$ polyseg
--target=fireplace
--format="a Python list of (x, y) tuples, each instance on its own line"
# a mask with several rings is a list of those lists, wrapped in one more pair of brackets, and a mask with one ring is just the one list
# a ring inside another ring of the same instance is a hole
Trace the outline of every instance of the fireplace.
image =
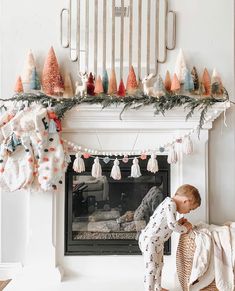
[[(140, 254), (138, 243), (138, 234), (145, 226), (149, 219), (149, 217), (157, 206), (170, 192), (170, 166), (167, 162), (167, 156), (158, 156), (159, 170), (156, 174), (151, 173), (146, 170), (147, 166), (147, 159), (143, 160), (139, 159), (139, 163), (142, 175), (140, 178), (134, 178), (130, 177), (130, 169), (132, 164), (133, 156), (130, 156), (127, 162), (120, 161), (120, 167), (122, 175), (122, 180), (115, 180), (110, 177), (111, 170), (115, 156), (111, 157), (108, 163), (103, 161), (104, 156), (99, 156), (102, 169), (102, 178), (95, 178), (91, 176), (91, 170), (94, 158), (85, 159), (86, 172), (79, 174), (73, 171), (72, 165), (75, 157), (71, 156), (72, 160), (68, 168), (66, 175), (65, 222), (65, 255), (81, 255)], [(165, 244), (165, 254), (170, 254), (170, 240)], [(141, 205), (145, 205), (144, 211)]]

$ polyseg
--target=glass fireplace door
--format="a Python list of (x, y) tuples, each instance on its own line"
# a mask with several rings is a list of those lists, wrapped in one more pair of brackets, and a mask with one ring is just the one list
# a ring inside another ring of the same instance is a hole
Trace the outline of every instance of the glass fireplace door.
[[(110, 177), (110, 172), (113, 165), (102, 164), (102, 157), (100, 160), (102, 167), (102, 176), (98, 178), (91, 177), (91, 169), (93, 162), (93, 158), (86, 159), (86, 172), (79, 174), (75, 173), (70, 165), (66, 174), (66, 209), (65, 226), (66, 230), (65, 237), (65, 254), (82, 254), (86, 255), (109, 254), (139, 254), (140, 252), (138, 245), (138, 236), (140, 232), (146, 225), (152, 213), (161, 202), (169, 193), (169, 189), (170, 183), (169, 178), (170, 169), (165, 156), (159, 156), (159, 172), (154, 174), (147, 171), (147, 160), (141, 160), (140, 164), (142, 176), (138, 178), (134, 178), (130, 177), (130, 170), (132, 162), (124, 163), (120, 163), (120, 167), (122, 175), (122, 180), (115, 180)], [(166, 245), (165, 253), (170, 253), (170, 244), (169, 241)]]

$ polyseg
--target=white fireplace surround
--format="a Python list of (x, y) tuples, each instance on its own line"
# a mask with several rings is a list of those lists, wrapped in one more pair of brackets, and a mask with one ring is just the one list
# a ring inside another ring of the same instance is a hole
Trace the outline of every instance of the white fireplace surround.
[[(0, 264), (0, 279), (15, 278), (12, 283), (7, 286), (5, 290), (35, 290), (51, 290), (75, 290), (88, 291), (95, 290), (110, 291), (131, 290), (124, 285), (129, 279), (132, 283), (132, 290), (142, 291), (142, 275), (143, 269), (141, 256), (64, 256), (64, 186), (62, 186), (59, 193), (32, 193), (23, 190), (28, 198), (28, 222), (26, 245), (26, 258), (23, 269), (19, 272), (19, 264)], [(193, 117), (186, 122), (185, 120), (186, 112), (181, 108), (172, 110), (166, 113), (165, 117), (158, 115), (154, 116), (154, 110), (152, 106), (144, 107), (138, 110), (130, 109), (122, 113), (122, 121), (119, 117), (122, 107), (109, 107), (102, 110), (101, 105), (82, 105), (66, 113), (63, 122), (63, 138), (85, 148), (108, 152), (135, 151), (146, 149), (154, 149), (176, 138), (182, 137), (198, 125), (200, 113), (196, 111)], [(209, 217), (208, 196), (208, 132), (213, 122), (224, 110), (230, 106), (229, 102), (215, 104), (207, 113), (207, 122), (201, 131), (199, 140), (196, 132), (191, 135), (194, 146), (194, 153), (189, 156), (181, 154), (178, 163), (171, 165), (171, 195), (182, 184), (187, 183), (195, 185), (200, 191), (202, 198), (202, 206), (189, 216), (193, 222), (203, 221), (207, 222)], [(168, 282), (168, 288), (176, 287), (174, 264), (178, 235), (172, 235), (172, 255), (166, 257), (163, 277), (163, 281), (167, 272), (172, 274), (172, 282)], [(64, 272), (67, 280), (58, 287), (58, 282)], [(111, 282), (115, 282), (111, 289), (109, 284), (102, 284), (108, 277)], [(135, 277), (129, 274), (130, 265), (135, 268)], [(37, 217), (43, 208), (43, 216)], [(43, 277), (43, 285), (39, 282)], [(136, 283), (136, 273), (139, 278)], [(116, 277), (117, 273), (119, 277), (118, 282)]]

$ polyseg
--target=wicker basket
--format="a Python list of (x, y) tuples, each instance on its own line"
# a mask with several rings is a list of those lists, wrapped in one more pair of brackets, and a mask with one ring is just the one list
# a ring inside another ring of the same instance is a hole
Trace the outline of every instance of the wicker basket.
[[(191, 273), (192, 266), (194, 253), (196, 247), (195, 244), (195, 235), (194, 237), (192, 233), (188, 234), (184, 234), (180, 236), (179, 243), (177, 249), (176, 260), (176, 264), (178, 276), (183, 291), (189, 291), (188, 284)], [(200, 290), (207, 291), (220, 291), (216, 288), (215, 281), (212, 282), (212, 283), (205, 288)]]

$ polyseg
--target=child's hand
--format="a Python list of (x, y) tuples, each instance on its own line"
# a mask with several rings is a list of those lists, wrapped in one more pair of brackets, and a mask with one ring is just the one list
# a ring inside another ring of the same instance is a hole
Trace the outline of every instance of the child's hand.
[(192, 231), (192, 224), (191, 223), (187, 221), (188, 222), (183, 223), (182, 225), (186, 227), (187, 229), (187, 234), (191, 229)]
[(178, 220), (178, 223), (182, 225), (186, 222), (188, 222), (188, 220), (186, 218), (182, 217), (182, 218)]

